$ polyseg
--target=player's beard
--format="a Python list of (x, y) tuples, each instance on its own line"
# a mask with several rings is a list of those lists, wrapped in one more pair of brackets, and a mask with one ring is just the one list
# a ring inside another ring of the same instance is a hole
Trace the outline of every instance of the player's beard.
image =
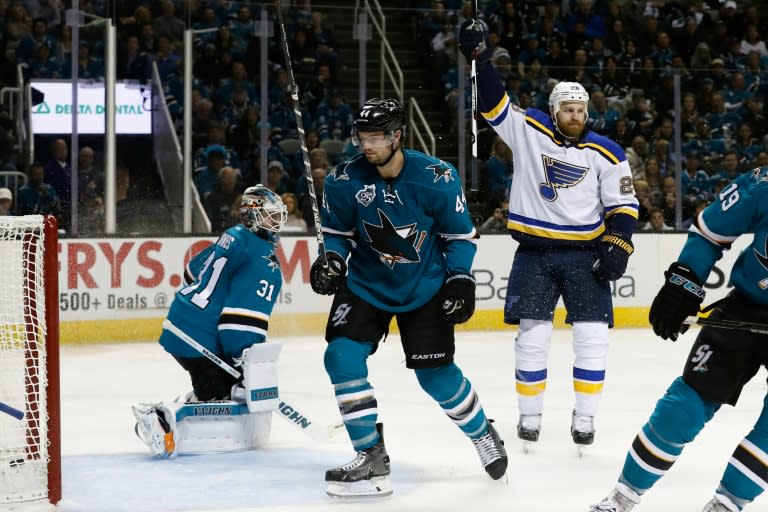
[(581, 121), (572, 121), (574, 122), (558, 124), (558, 127), (561, 133), (570, 139), (579, 139), (584, 129), (585, 123)]
[(366, 153), (365, 155), (368, 161), (373, 165), (377, 166), (381, 166), (386, 165), (389, 161), (393, 152), (391, 146), (389, 149), (389, 153), (385, 155), (381, 155), (377, 153), (370, 154)]

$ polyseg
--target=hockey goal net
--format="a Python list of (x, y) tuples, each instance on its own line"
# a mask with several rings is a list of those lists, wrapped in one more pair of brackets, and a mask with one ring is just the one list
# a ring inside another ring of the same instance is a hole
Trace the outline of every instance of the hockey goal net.
[(57, 226), (54, 217), (32, 216), (0, 216), (0, 382), (0, 509), (3, 504), (47, 499), (53, 504), (61, 498), (59, 405), (58, 292)]

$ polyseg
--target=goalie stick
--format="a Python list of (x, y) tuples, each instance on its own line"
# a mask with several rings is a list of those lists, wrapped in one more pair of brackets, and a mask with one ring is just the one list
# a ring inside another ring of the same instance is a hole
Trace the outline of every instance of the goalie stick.
[(768, 334), (768, 325), (741, 321), (719, 320), (711, 320), (707, 318), (691, 316), (685, 319), (683, 323), (689, 325), (697, 325), (716, 328), (744, 331), (760, 334)]
[[(343, 422), (339, 422), (331, 425), (320, 425), (311, 420), (299, 409), (280, 398), (279, 406), (277, 410), (278, 416), (287, 421), (296, 428), (305, 433), (313, 439), (317, 441), (323, 441), (329, 439), (339, 432), (343, 426)], [(163, 328), (168, 330), (223, 370), (238, 380), (241, 376), (241, 373), (202, 345), (186, 333), (167, 320), (163, 321)]]
[(306, 142), (302, 116), (300, 107), (298, 87), (294, 76), (282, 11), (281, 2), (278, 0), (277, 5), (278, 16), (281, 34), (281, 41), (286, 67), (289, 77), (290, 94), (292, 99), (292, 104), (298, 132), (306, 178), (316, 231), (316, 237), (318, 245), (318, 251), (323, 263), (323, 268), (328, 270), (328, 265), (321, 226), (319, 209), (314, 185), (312, 177), (312, 171), (309, 158), (309, 154)]
[(24, 412), (21, 411), (13, 407), (2, 402), (0, 402), (0, 411), (9, 415), (13, 417), (18, 420), (22, 420), (24, 416)]

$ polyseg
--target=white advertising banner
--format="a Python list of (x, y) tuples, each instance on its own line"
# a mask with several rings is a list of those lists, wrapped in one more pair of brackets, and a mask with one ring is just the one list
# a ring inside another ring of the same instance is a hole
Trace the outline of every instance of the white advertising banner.
[[(43, 101), (31, 109), (32, 134), (64, 134), (71, 133), (72, 124), (72, 85), (70, 81), (54, 81), (32, 80), (29, 85), (44, 95)], [(151, 87), (132, 83), (117, 82), (115, 88), (115, 100), (116, 108), (115, 129), (117, 134), (152, 134), (152, 106)], [(90, 82), (80, 81), (78, 89), (78, 134), (103, 134), (105, 130), (105, 88), (103, 82)]]
[[(59, 242), (59, 280), (60, 318), (63, 324), (73, 321), (123, 320), (164, 317), (175, 292), (181, 284), (184, 266), (191, 256), (216, 240), (212, 238), (197, 238), (64, 239)], [(676, 257), (685, 242), (685, 234), (639, 234), (633, 237), (635, 249), (626, 274), (613, 285), (614, 305), (618, 308), (648, 308), (663, 281), (663, 272)], [(309, 269), (316, 256), (317, 245), (315, 237), (283, 237), (277, 251), (284, 278), (284, 284), (273, 311), (273, 319), (287, 318), (292, 326), (300, 328), (304, 315), (327, 315), (332, 298), (313, 293), (309, 284)], [(516, 244), (508, 236), (484, 236), (480, 240), (473, 270), (477, 283), (477, 312), (503, 310), (508, 276)], [(717, 265), (706, 283), (707, 295), (705, 303), (709, 303), (725, 295), (728, 291), (727, 276), (737, 255), (749, 242), (748, 237), (742, 237)]]

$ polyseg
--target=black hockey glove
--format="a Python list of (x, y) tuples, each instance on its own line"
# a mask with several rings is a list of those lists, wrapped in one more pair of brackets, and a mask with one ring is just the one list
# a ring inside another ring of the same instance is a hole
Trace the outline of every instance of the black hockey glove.
[(687, 317), (698, 314), (700, 305), (704, 299), (705, 293), (699, 278), (692, 270), (678, 262), (673, 262), (665, 273), (666, 280), (653, 301), (649, 314), (649, 320), (656, 335), (666, 339), (676, 340), (679, 334), (685, 333), (689, 326), (682, 323)]
[(607, 233), (602, 238), (597, 250), (597, 257), (593, 263), (592, 270), (593, 274), (600, 280), (605, 280), (614, 281), (622, 277), (625, 273), (629, 257), (633, 253), (634, 249), (631, 239), (619, 233)]
[(452, 324), (459, 324), (468, 321), (474, 312), (475, 308), (475, 291), (476, 285), (475, 280), (471, 275), (465, 274), (455, 274), (448, 277), (444, 283), (440, 292), (442, 299), (442, 308), (448, 322)]
[(462, 23), (459, 33), (459, 49), (469, 63), (474, 57), (477, 60), (476, 65), (478, 69), (486, 64), (492, 57), (493, 51), (490, 47), (488, 35), (488, 29), (483, 21), (471, 19), (467, 19)]
[(318, 257), (312, 265), (310, 271), (310, 282), (313, 292), (324, 295), (332, 295), (336, 293), (345, 279), (347, 271), (347, 266), (345, 261), (340, 255), (334, 252), (327, 252), (326, 257), (328, 266), (324, 267), (322, 257)]

